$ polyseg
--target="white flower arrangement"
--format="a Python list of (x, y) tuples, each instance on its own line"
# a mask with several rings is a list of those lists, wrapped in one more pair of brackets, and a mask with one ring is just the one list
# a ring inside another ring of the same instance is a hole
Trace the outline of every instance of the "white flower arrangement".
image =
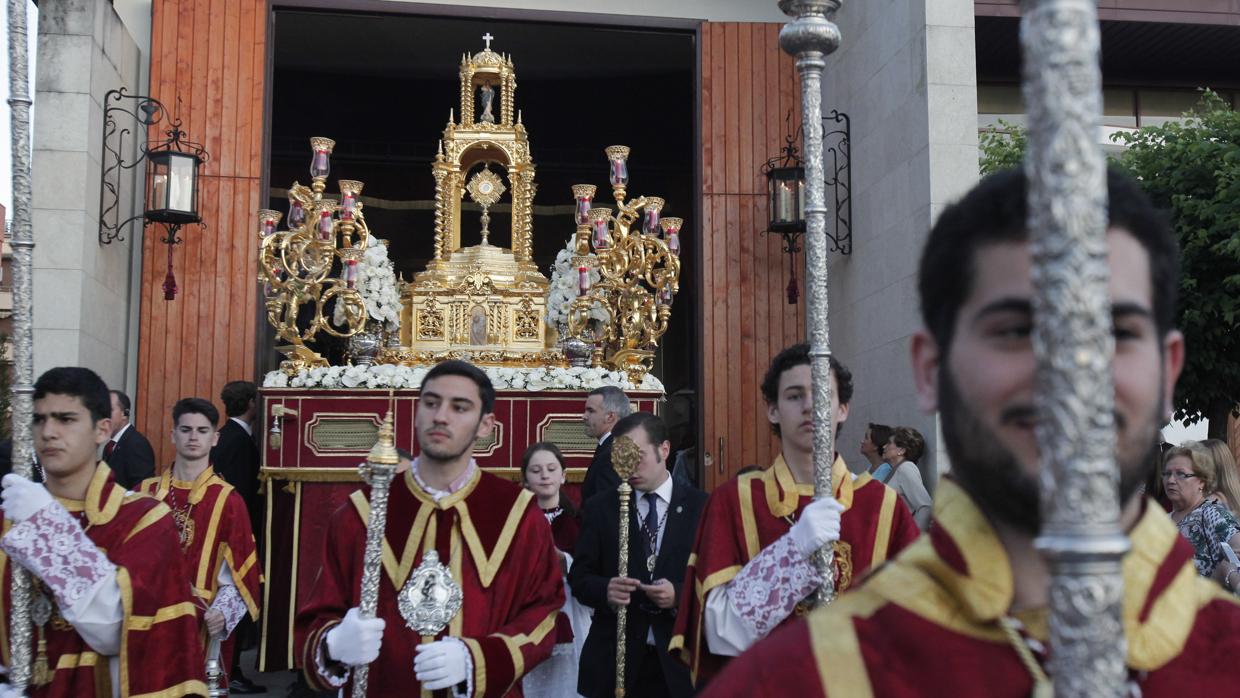
[[(575, 240), (570, 237), (565, 246), (557, 255), (552, 271), (547, 306), (546, 322), (549, 327), (556, 328), (561, 324), (567, 325), (569, 311), (574, 300), (578, 296), (579, 272), (573, 263)], [(603, 323), (610, 321), (610, 314), (602, 304), (596, 302), (591, 306), (589, 315), (591, 320)], [(591, 269), (589, 273), (591, 285), (597, 283), (602, 278), (597, 269)]]
[[(664, 391), (664, 385), (653, 375), (647, 374), (640, 385), (634, 385), (623, 372), (589, 367), (549, 368), (524, 368), (482, 367), (497, 390), (529, 391), (534, 392), (545, 390), (591, 390), (611, 384), (625, 390)], [(373, 389), (385, 388), (418, 389), (430, 367), (412, 367), (392, 365), (375, 365), (370, 367), (356, 366), (341, 366), (321, 367), (304, 370), (291, 377), (279, 370), (266, 374), (263, 385), (276, 388)]]
[[(402, 306), (393, 265), (388, 256), (387, 245), (385, 241), (373, 238), (358, 264), (357, 289), (371, 319), (394, 326), (399, 326)], [(333, 316), (333, 321), (337, 326), (345, 324), (344, 305), (337, 302)]]

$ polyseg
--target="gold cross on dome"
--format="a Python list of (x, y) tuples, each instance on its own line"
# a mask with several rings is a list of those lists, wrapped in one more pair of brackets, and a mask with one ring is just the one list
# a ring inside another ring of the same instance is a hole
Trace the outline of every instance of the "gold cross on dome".
[(490, 43), (494, 38), (489, 32), (485, 34), (482, 37), (486, 43), (486, 50), (490, 50)]

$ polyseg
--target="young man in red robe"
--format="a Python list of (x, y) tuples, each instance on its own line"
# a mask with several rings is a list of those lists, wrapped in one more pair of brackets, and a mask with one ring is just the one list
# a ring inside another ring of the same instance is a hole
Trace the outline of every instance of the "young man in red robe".
[[(296, 619), (296, 640), (309, 683), (320, 690), (345, 687), (351, 680), (353, 667), (369, 665), (368, 690), (373, 696), (416, 695), (419, 690), (448, 690), (453, 695), (486, 696), (520, 695), (521, 676), (552, 653), (556, 620), (564, 601), (561, 570), (550, 530), (531, 492), (507, 480), (483, 472), (471, 456), (474, 443), (494, 428), (495, 390), (485, 373), (464, 361), (445, 361), (432, 368), (423, 379), (414, 421), (421, 455), (391, 483), (376, 618), (362, 619), (358, 610), (369, 505), (369, 489), (358, 490), (333, 516), (325, 543), (324, 565)], [(459, 593), (462, 603), (456, 608), (444, 601)], [(438, 623), (422, 623), (445, 610)]]
[[(715, 488), (706, 507), (685, 580), (695, 580), (682, 596), (672, 646), (689, 666), (698, 687), (704, 686), (729, 660), (805, 609), (807, 599), (823, 581), (810, 556), (829, 543), (833, 545), (835, 590), (847, 590), (872, 567), (883, 563), (918, 537), (919, 529), (895, 491), (865, 474), (853, 476), (837, 453), (833, 468), (834, 497), (813, 500), (813, 428), (808, 344), (799, 344), (782, 350), (772, 361), (761, 385), (769, 420), (780, 439), (781, 453), (769, 469), (739, 476)], [(846, 420), (853, 389), (851, 373), (832, 356), (832, 414), (837, 427)]]
[[(1047, 610), (1051, 571), (1033, 543), (1041, 527), (1039, 504), (1039, 451), (1034, 433), (1038, 413), (1033, 401), (1035, 362), (1030, 333), (1033, 320), (1031, 262), (1026, 221), (1026, 179), (1020, 170), (992, 175), (939, 217), (923, 251), (919, 281), (924, 327), (912, 340), (914, 375), (923, 409), (941, 411), (942, 429), (953, 470), (940, 484), (930, 533), (852, 592), (764, 641), (729, 666), (707, 693), (716, 696), (749, 696), (777, 683), (786, 694), (858, 698), (951, 695), (963, 698), (1013, 698), (1049, 694)], [(1240, 605), (1216, 583), (1195, 574), (1192, 548), (1157, 504), (1140, 496), (1138, 486), (1158, 449), (1159, 429), (1171, 416), (1171, 397), (1186, 354), (1183, 337), (1174, 327), (1179, 250), (1164, 221), (1133, 181), (1112, 171), (1108, 177), (1110, 289), (1115, 342), (1112, 365), (1121, 522), (1132, 544), (1122, 563), (1124, 593), (1122, 615), (1129, 681), (1114, 692), (1137, 696), (1232, 695), (1240, 683)]]
[(172, 412), (172, 439), (176, 452), (175, 462), (158, 477), (146, 479), (139, 486), (138, 490), (163, 502), (171, 511), (188, 565), (195, 593), (204, 606), (204, 647), (210, 647), (212, 639), (220, 641), (217, 654), (225, 668), (231, 664), (233, 637), (232, 632), (248, 612), (257, 621), (259, 611), (260, 577), (257, 564), (256, 546), (246, 505), (235, 489), (215, 473), (210, 461), (210, 452), (218, 438), (219, 413), (209, 401), (199, 398), (184, 398), (175, 403)]
[(0, 540), (0, 576), (4, 577), (0, 609), (0, 658), (10, 666), (11, 574), (17, 565), (33, 573), (34, 666), (27, 693), (31, 698), (154, 695), (170, 697), (205, 694), (205, 665), (198, 637), (199, 618), (185, 563), (177, 546), (177, 533), (167, 507), (151, 498), (128, 492), (118, 485), (106, 464), (96, 461), (97, 448), (110, 438), (110, 397), (105, 383), (89, 369), (63, 366), (45, 372), (34, 385), (33, 425), (35, 450), (44, 474), (45, 486), (10, 473), (3, 478), (4, 535)]

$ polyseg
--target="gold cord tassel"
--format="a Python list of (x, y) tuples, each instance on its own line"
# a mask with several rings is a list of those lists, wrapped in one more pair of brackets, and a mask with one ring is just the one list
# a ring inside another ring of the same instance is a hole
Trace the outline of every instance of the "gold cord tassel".
[(43, 686), (52, 682), (52, 673), (49, 666), (47, 651), (47, 645), (43, 625), (38, 625), (37, 630), (38, 636), (36, 657), (32, 667), (32, 674), (31, 679), (33, 684), (37, 686)]

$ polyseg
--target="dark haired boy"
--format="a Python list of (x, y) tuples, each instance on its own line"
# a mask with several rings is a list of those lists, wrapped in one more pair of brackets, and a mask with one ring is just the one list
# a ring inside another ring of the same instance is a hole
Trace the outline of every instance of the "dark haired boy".
[(603, 490), (584, 503), (581, 529), (569, 578), (575, 599), (594, 609), (593, 620), (582, 650), (577, 692), (588, 698), (615, 696), (616, 606), (628, 606), (626, 645), (626, 695), (655, 697), (692, 695), (693, 689), (688, 671), (669, 652), (678, 601), (684, 588), (682, 584), (706, 495), (684, 481), (671, 476), (667, 463), (671, 447), (665, 422), (651, 413), (637, 412), (620, 419), (612, 429), (612, 439), (632, 438), (642, 457), (629, 481), (634, 491), (628, 528), (630, 544), (628, 569), (619, 571), (618, 560), (620, 526), (617, 485)]
[[(930, 234), (920, 265), (920, 290), (924, 328), (913, 336), (913, 371), (923, 410), (940, 410), (943, 436), (954, 469), (936, 491), (931, 534), (834, 604), (771, 636), (727, 669), (713, 695), (748, 696), (772, 680), (772, 662), (778, 662), (782, 685), (795, 694), (857, 697), (941, 695), (946, 685), (959, 698), (1013, 698), (1050, 693), (1047, 672), (1071, 662), (1050, 664), (1047, 620), (1051, 581), (1049, 566), (1033, 543), (1042, 526), (1039, 505), (1040, 456), (1035, 434), (1032, 260), (1026, 222), (1026, 178), (1019, 169), (990, 176), (943, 212)], [(1151, 696), (1232, 694), (1240, 679), (1236, 662), (1219, 660), (1240, 652), (1240, 608), (1232, 594), (1194, 571), (1194, 551), (1161, 509), (1140, 495), (1139, 485), (1158, 444), (1158, 431), (1171, 415), (1171, 397), (1185, 357), (1184, 339), (1173, 323), (1177, 286), (1177, 246), (1162, 218), (1130, 178), (1109, 172), (1107, 245), (1114, 354), (1112, 361), (1120, 522), (1132, 546), (1123, 561), (1122, 623), (1114, 640), (1126, 642), (1127, 681), (1107, 688), (1118, 694)]]
[[(0, 540), (0, 571), (5, 585), (0, 623), (9, 624), (11, 571), (20, 565), (34, 574), (31, 613), (34, 622), (35, 655), (28, 696), (205, 695), (203, 652), (198, 639), (198, 612), (191, 591), (186, 563), (179, 553), (176, 528), (166, 507), (153, 499), (123, 490), (106, 464), (96, 462), (97, 450), (110, 436), (110, 399), (107, 387), (93, 371), (78, 367), (58, 367), (45, 372), (34, 385), (33, 426), (34, 445), (46, 482), (39, 485), (12, 473), (3, 478), (4, 537)], [(4, 665), (11, 664), (7, 640), (0, 647)]]
[[(833, 575), (836, 592), (846, 591), (872, 567), (883, 563), (918, 537), (919, 530), (896, 492), (867, 474), (854, 477), (837, 453), (832, 470), (834, 497), (813, 500), (813, 423), (809, 347), (804, 343), (781, 350), (772, 361), (761, 386), (769, 420), (781, 443), (780, 454), (768, 470), (731, 479), (714, 490), (706, 507), (687, 578), (694, 580), (694, 593), (683, 594), (673, 644), (693, 672), (696, 685), (704, 687), (725, 664), (783, 623), (805, 612), (806, 600), (823, 582), (810, 556), (829, 543), (834, 551)], [(837, 430), (847, 418), (853, 388), (851, 372), (831, 356), (832, 414)]]
[(204, 608), (205, 643), (209, 648), (212, 640), (219, 641), (219, 655), (230, 667), (234, 642), (233, 631), (247, 613), (256, 621), (259, 615), (260, 578), (255, 541), (246, 507), (239, 494), (213, 470), (210, 460), (211, 447), (216, 443), (219, 413), (209, 401), (199, 398), (184, 398), (175, 403), (172, 412), (173, 427), (171, 436), (176, 452), (175, 462), (160, 475), (142, 482), (138, 490), (159, 500), (170, 509), (179, 534), (181, 548), (188, 562), (194, 591)]
[[(502, 696), (517, 688), (524, 673), (550, 656), (555, 638), (553, 630), (564, 599), (562, 576), (550, 529), (531, 492), (503, 478), (483, 472), (472, 457), (473, 443), (493, 430), (495, 391), (485, 372), (464, 361), (444, 361), (424, 376), (414, 417), (420, 455), (391, 483), (384, 540), (385, 560), (380, 576), (376, 618), (360, 618), (359, 605), (370, 492), (364, 487), (332, 515), (325, 542), (324, 565), (296, 619), (296, 642), (309, 683), (319, 690), (337, 690), (350, 683), (354, 666), (369, 665), (369, 695), (389, 696), (447, 689), (453, 695)], [(421, 635), (410, 629), (415, 609), (448, 609), (444, 601), (460, 593), (461, 605), (439, 631)]]

